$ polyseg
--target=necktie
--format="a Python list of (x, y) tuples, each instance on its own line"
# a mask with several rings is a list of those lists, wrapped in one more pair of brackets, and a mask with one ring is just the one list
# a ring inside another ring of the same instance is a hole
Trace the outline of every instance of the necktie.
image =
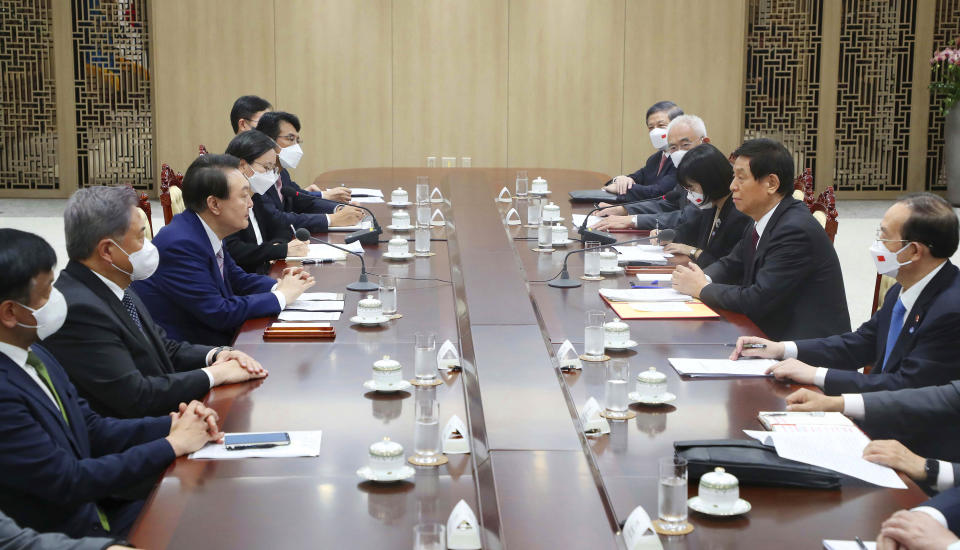
[(224, 263), (223, 248), (217, 251), (216, 255), (218, 267), (222, 278), (224, 277)]
[(668, 158), (667, 156), (662, 154), (657, 174), (659, 176), (662, 171), (665, 164)]
[[(28, 352), (26, 363), (34, 368), (41, 379), (50, 391), (53, 396), (60, 411), (67, 425), (71, 425), (59, 395), (53, 384), (45, 365), (39, 357), (32, 352)], [(98, 505), (96, 508), (101, 527), (109, 533), (110, 527), (108, 518)]]
[(883, 363), (881, 370), (882, 373), (887, 365), (887, 361), (895, 345), (899, 335), (902, 331), (904, 318), (906, 313), (905, 307), (899, 297), (893, 308), (892, 312), (887, 336), (885, 352)]
[(755, 251), (758, 245), (759, 240), (760, 236), (755, 226), (752, 236), (752, 240), (753, 250)]
[(141, 332), (144, 333), (143, 327), (141, 321), (139, 314), (128, 290), (126, 290), (121, 301), (125, 309)]
[(278, 178), (275, 183), (275, 188), (279, 198), (280, 198), (282, 204), (283, 198), (283, 196), (281, 191), (282, 183), (282, 179)]

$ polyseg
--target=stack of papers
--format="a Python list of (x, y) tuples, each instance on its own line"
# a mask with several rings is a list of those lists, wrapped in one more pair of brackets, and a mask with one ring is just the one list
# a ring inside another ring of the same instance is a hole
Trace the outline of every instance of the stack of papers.
[[(285, 258), (288, 261), (300, 261), (308, 259), (323, 261), (340, 261), (346, 259), (347, 253), (336, 248), (319, 243), (310, 243), (307, 256), (293, 256)], [(362, 244), (358, 241), (352, 242), (354, 243), (338, 245), (354, 252), (363, 253)]]
[[(577, 229), (582, 225), (587, 216), (582, 214), (571, 214), (571, 221), (574, 228)], [(601, 221), (603, 217), (590, 215), (587, 224), (587, 228), (592, 227)]]
[(669, 362), (680, 375), (703, 378), (714, 377), (747, 377), (770, 376), (766, 374), (767, 369), (780, 361), (769, 359), (742, 359), (735, 361), (725, 359), (667, 358)]
[(342, 312), (344, 308), (344, 301), (321, 301), (298, 300), (286, 305), (286, 310), (293, 310), (315, 312)]
[(381, 199), (385, 196), (382, 191), (378, 189), (368, 188), (352, 187), (348, 189), (350, 189), (351, 193), (351, 199), (358, 197), (376, 197)]
[(376, 204), (385, 202), (382, 197), (362, 197), (355, 197), (350, 199), (350, 202), (358, 204)]
[(639, 282), (651, 284), (654, 283), (664, 283), (672, 281), (672, 273), (637, 273), (635, 276)]
[(341, 311), (332, 311), (328, 312), (322, 311), (289, 311), (285, 310), (279, 314), (278, 319), (282, 321), (330, 321), (338, 321), (341, 315)]
[(362, 229), (367, 229), (372, 226), (372, 222), (367, 218), (363, 219), (359, 224), (348, 226), (344, 226), (328, 227), (328, 232), (351, 232), (356, 231)]
[[(857, 541), (835, 540), (823, 540), (823, 546), (825, 550), (862, 550)], [(863, 544), (869, 550), (876, 550), (876, 543), (871, 541), (864, 541)]]
[(667, 265), (667, 258), (674, 256), (672, 254), (663, 252), (663, 246), (647, 245), (639, 245), (637, 246), (616, 246), (612, 247), (618, 252), (618, 263), (641, 262), (647, 263), (653, 265)]
[(603, 297), (612, 302), (687, 302), (694, 299), (690, 296), (679, 292), (671, 288), (633, 289), (602, 289), (598, 291)]
[[(321, 444), (322, 431), (289, 431), (290, 444), (267, 448), (257, 449), (227, 450), (222, 443), (209, 443), (199, 450), (189, 455), (189, 459), (221, 459), (264, 458), (315, 457), (319, 455)], [(230, 435), (244, 435), (242, 434), (226, 434)]]
[(861, 432), (851, 420), (839, 412), (809, 412), (787, 411), (777, 411), (773, 412), (758, 412), (758, 419), (765, 428), (772, 431), (802, 431), (809, 432), (832, 431), (844, 431)]
[(336, 300), (341, 301), (345, 298), (343, 293), (325, 292), (306, 292), (301, 294), (298, 301), (319, 301)]

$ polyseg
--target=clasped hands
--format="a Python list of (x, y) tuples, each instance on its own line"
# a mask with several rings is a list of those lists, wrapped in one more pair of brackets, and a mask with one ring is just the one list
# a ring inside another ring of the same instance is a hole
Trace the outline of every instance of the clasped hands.
[(171, 422), (169, 434), (166, 438), (177, 456), (182, 456), (200, 449), (208, 442), (221, 442), (225, 434), (220, 431), (217, 423), (219, 419), (217, 412), (195, 400), (188, 404), (180, 403), (178, 411), (170, 413)]

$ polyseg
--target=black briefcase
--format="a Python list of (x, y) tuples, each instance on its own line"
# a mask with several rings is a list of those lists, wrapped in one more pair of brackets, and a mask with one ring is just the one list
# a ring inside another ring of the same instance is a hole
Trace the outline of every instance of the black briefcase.
[(720, 439), (722, 440), (700, 440), (678, 441), (674, 443), (676, 454), (688, 460), (688, 475), (691, 480), (698, 479), (702, 474), (712, 471), (719, 466), (737, 477), (741, 485), (755, 485), (825, 489), (838, 489), (841, 484), (841, 475), (831, 470), (782, 458), (778, 455), (773, 447), (764, 445), (757, 440)]
[(593, 189), (591, 190), (578, 190), (570, 191), (569, 194), (571, 202), (578, 203), (595, 203), (599, 202), (616, 203), (618, 196), (601, 189)]

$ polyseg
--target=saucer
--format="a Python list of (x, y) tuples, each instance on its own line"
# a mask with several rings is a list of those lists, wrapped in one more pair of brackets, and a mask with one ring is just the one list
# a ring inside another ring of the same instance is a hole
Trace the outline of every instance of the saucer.
[(695, 511), (712, 516), (725, 517), (741, 515), (750, 511), (752, 507), (750, 503), (743, 499), (738, 499), (733, 506), (725, 510), (719, 508), (719, 507), (705, 503), (698, 495), (688, 500), (688, 506)]
[(635, 347), (639, 344), (633, 340), (629, 340), (624, 346), (620, 347), (616, 347), (609, 345), (605, 343), (604, 347), (608, 350), (620, 351), (630, 349)]
[(384, 258), (392, 260), (401, 260), (413, 258), (414, 254), (410, 252), (407, 252), (403, 254), (395, 255), (388, 252), (383, 254)]
[(535, 191), (531, 190), (527, 192), (533, 195), (542, 196), (546, 196), (551, 194), (552, 193), (550, 190), (544, 191)]
[(363, 319), (356, 315), (349, 319), (351, 323), (358, 324), (365, 326), (374, 326), (386, 324), (387, 322), (391, 320), (391, 316), (382, 315), (374, 319), (367, 320)]
[(572, 239), (567, 238), (566, 240), (560, 241), (552, 241), (552, 245), (561, 246), (566, 246), (575, 241)]
[(665, 392), (655, 396), (647, 397), (640, 396), (637, 392), (629, 392), (628, 397), (631, 402), (635, 402), (647, 405), (661, 405), (670, 403), (677, 399), (675, 395), (669, 392)]
[(401, 380), (400, 382), (384, 385), (379, 385), (373, 380), (369, 380), (363, 383), (364, 388), (374, 391), (385, 393), (387, 393), (406, 390), (413, 386), (406, 380)]
[(395, 472), (378, 472), (373, 470), (368, 466), (361, 467), (356, 473), (360, 477), (369, 481), (380, 482), (392, 482), (405, 480), (414, 476), (416, 471), (413, 467), (404, 464)]
[(615, 270), (603, 270), (601, 269), (600, 273), (606, 275), (615, 275), (624, 273), (625, 269), (622, 267), (618, 266)]
[(405, 227), (401, 227), (397, 226), (391, 224), (387, 226), (387, 229), (394, 231), (409, 231), (415, 228), (412, 228), (414, 227), (409, 225)]
[(392, 202), (392, 201), (387, 203), (389, 206), (394, 207), (404, 207), (412, 205), (413, 203), (409, 201), (402, 203)]

